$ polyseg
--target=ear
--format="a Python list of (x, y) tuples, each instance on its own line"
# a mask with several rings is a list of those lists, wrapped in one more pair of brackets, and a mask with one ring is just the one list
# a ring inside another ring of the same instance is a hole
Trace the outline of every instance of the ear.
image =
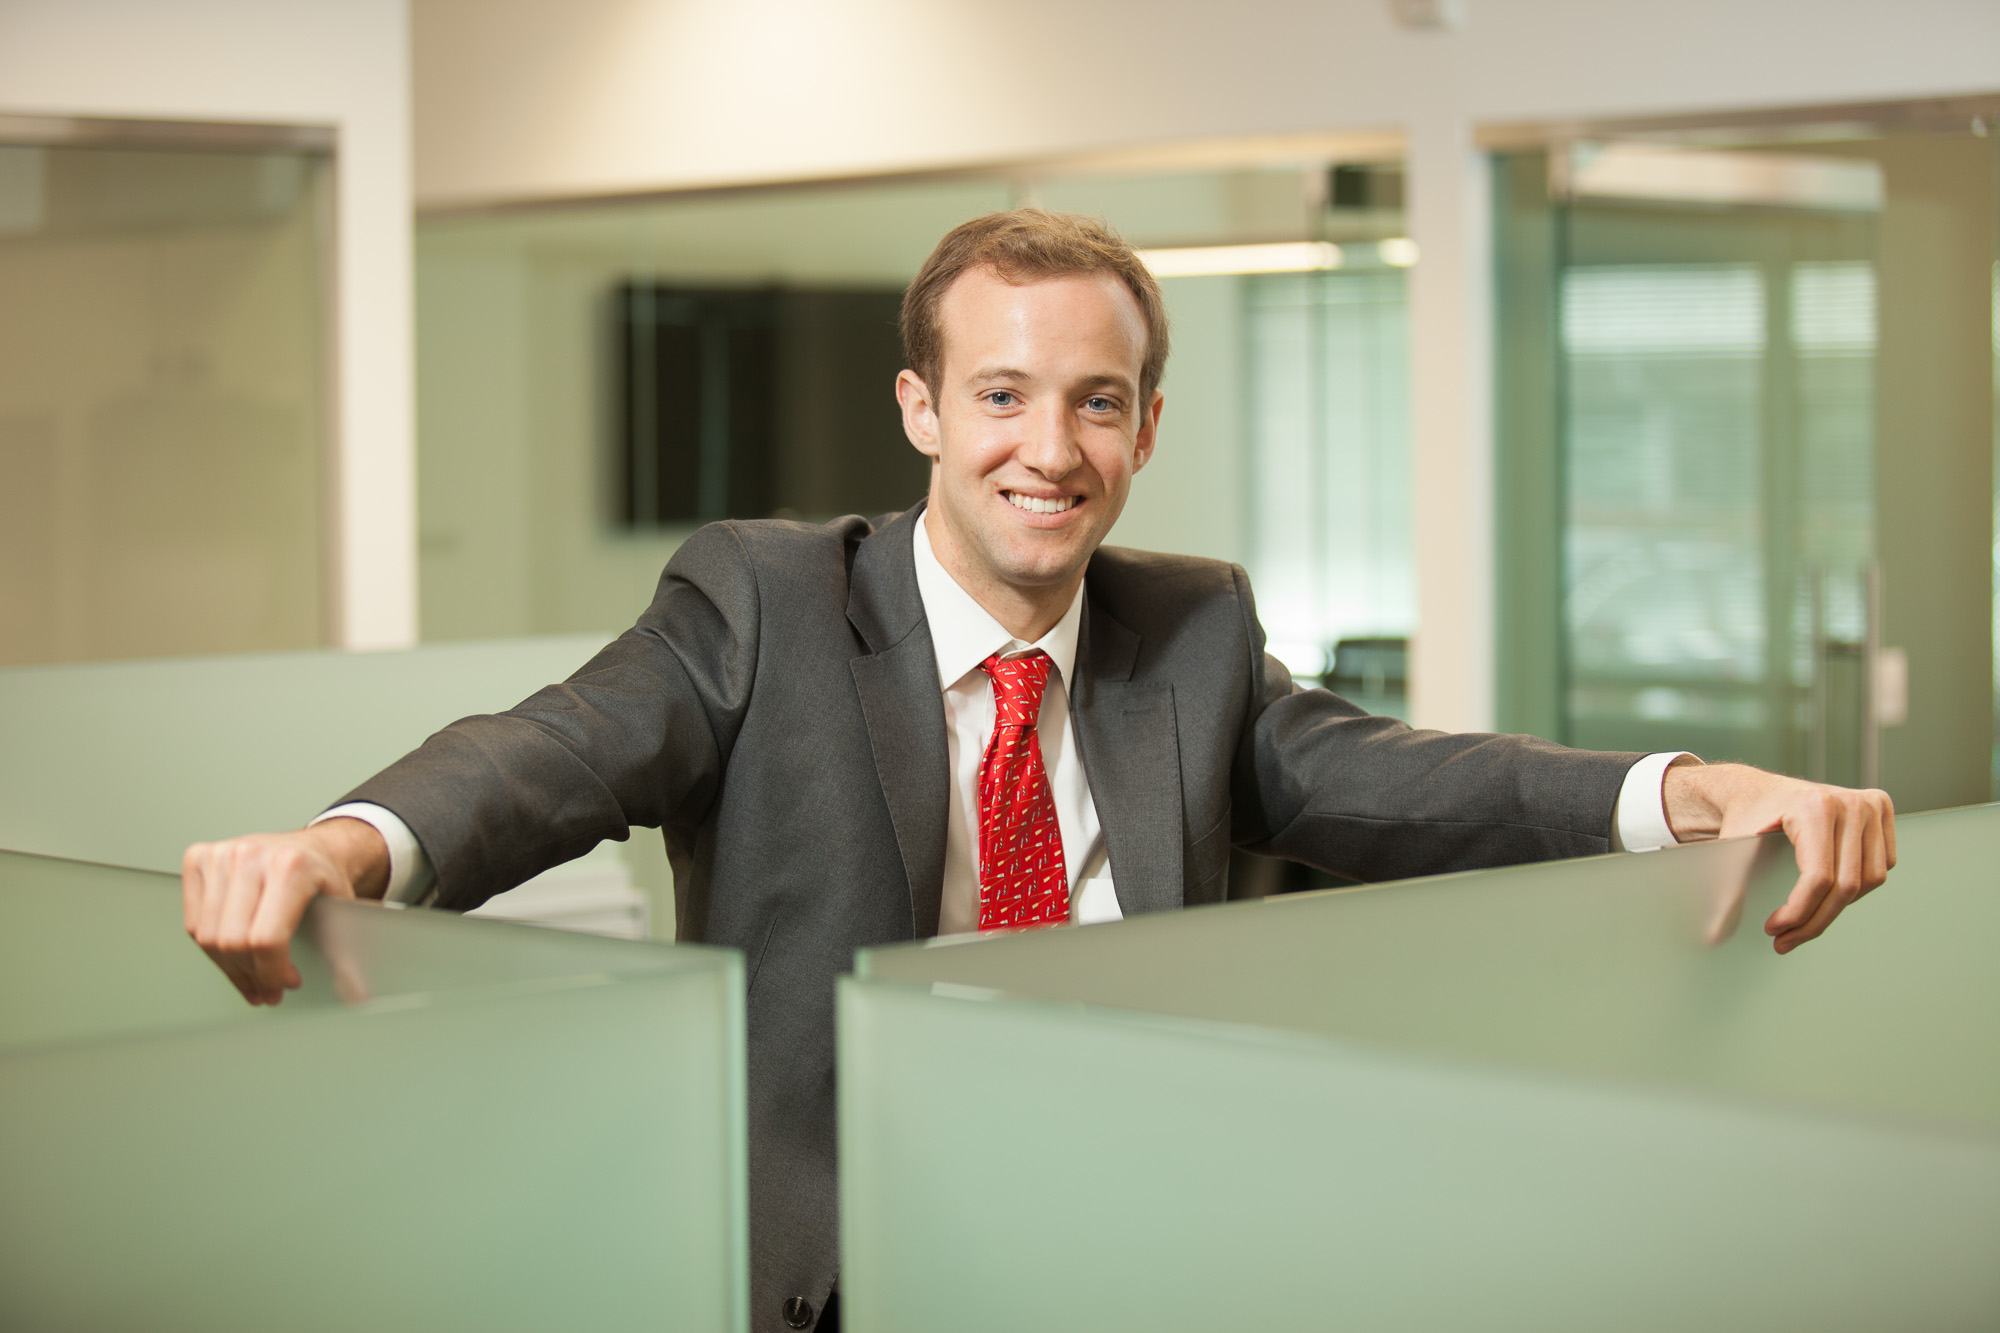
[(1157, 431), (1164, 404), (1164, 394), (1156, 389), (1145, 412), (1135, 439), (1135, 453), (1133, 469), (1135, 473), (1144, 467), (1153, 454), (1156, 445)]
[(917, 450), (936, 462), (940, 453), (937, 411), (928, 388), (912, 369), (899, 371), (895, 386), (906, 436)]

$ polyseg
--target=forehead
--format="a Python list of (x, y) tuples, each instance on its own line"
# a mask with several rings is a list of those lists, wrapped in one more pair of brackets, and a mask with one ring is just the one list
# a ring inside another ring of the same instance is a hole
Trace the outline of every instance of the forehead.
[(975, 267), (960, 275), (944, 293), (938, 309), (947, 379), (998, 363), (1044, 373), (1125, 374), (1136, 382), (1146, 347), (1146, 323), (1135, 296), (1121, 279), (1109, 273), (1078, 274), (1011, 282), (990, 267)]

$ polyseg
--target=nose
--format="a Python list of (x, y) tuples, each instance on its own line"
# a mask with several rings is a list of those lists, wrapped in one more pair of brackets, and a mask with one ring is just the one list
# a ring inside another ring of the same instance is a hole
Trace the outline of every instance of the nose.
[(1076, 468), (1082, 460), (1074, 417), (1060, 401), (1050, 400), (1022, 418), (1022, 435), (1015, 452), (1016, 461), (1051, 483), (1058, 482)]

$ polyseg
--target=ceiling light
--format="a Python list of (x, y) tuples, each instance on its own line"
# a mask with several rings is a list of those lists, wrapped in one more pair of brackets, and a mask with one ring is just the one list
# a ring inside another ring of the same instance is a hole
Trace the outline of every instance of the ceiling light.
[(1381, 263), (1396, 267), (1409, 267), (1418, 263), (1419, 251), (1417, 243), (1412, 239), (1405, 237), (1386, 238), (1377, 244), (1377, 253)]
[(1158, 278), (1175, 277), (1312, 271), (1339, 268), (1344, 260), (1339, 246), (1326, 242), (1290, 242), (1278, 243), (1140, 250), (1139, 257)]

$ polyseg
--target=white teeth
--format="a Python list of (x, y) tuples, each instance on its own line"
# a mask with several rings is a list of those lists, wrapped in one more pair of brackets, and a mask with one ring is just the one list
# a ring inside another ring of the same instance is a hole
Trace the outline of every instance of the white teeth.
[(1040, 514), (1051, 514), (1063, 512), (1075, 504), (1077, 497), (1070, 496), (1048, 499), (1026, 496), (1011, 492), (1003, 492), (1008, 501), (1016, 507), (1028, 512)]

